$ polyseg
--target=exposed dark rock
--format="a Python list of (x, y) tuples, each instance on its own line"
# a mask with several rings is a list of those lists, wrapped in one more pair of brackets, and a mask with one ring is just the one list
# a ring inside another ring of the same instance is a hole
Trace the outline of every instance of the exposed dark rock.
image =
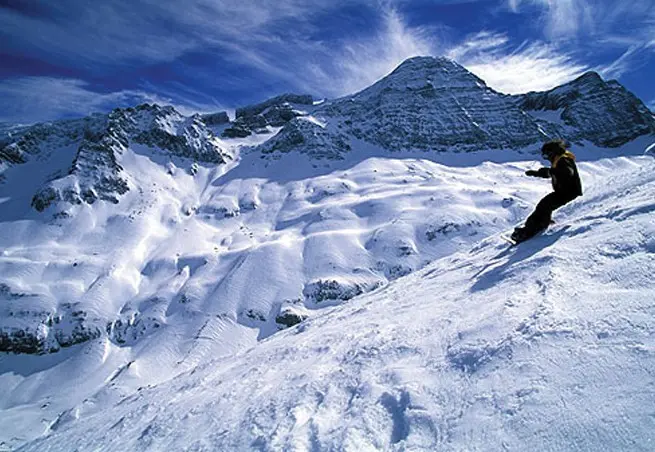
[(46, 352), (43, 349), (44, 341), (31, 332), (19, 329), (12, 329), (8, 330), (2, 329), (0, 332), (0, 352), (6, 352), (32, 354), (42, 354)]
[(561, 110), (560, 119), (568, 128), (560, 127), (558, 131), (560, 136), (574, 142), (586, 140), (603, 147), (617, 147), (633, 140), (639, 136), (655, 132), (655, 119), (652, 114), (642, 102), (617, 82), (613, 81), (605, 82), (596, 72), (589, 72), (571, 82), (546, 92), (530, 93), (518, 97), (520, 107), (527, 111), (554, 111)]
[(137, 312), (135, 312), (108, 323), (106, 327), (106, 330), (110, 340), (118, 345), (132, 345), (145, 336), (159, 329), (162, 325), (159, 319), (152, 317), (143, 317)]
[(261, 312), (254, 309), (248, 309), (241, 314), (248, 318), (250, 318), (249, 319), (261, 322), (265, 322), (266, 320), (266, 316)]
[(389, 150), (422, 150), (426, 151), (477, 150), (485, 148), (519, 148), (541, 141), (543, 135), (533, 120), (517, 108), (510, 97), (500, 94), (485, 85), (483, 81), (452, 61), (442, 58), (420, 57), (407, 60), (389, 75), (370, 87), (352, 96), (329, 103), (315, 112), (316, 116), (323, 114), (330, 121), (336, 122), (338, 128), (355, 137), (378, 145)]
[(301, 113), (295, 110), (288, 104), (284, 104), (282, 105), (276, 105), (269, 108), (263, 115), (268, 125), (275, 127), (280, 127), (282, 126), (294, 118), (302, 115)]
[(290, 327), (300, 323), (307, 318), (307, 315), (299, 312), (290, 308), (289, 307), (276, 316), (276, 323), (285, 327)]
[(352, 299), (354, 297), (373, 290), (382, 285), (379, 281), (366, 284), (345, 282), (341, 282), (334, 280), (319, 280), (306, 285), (303, 291), (305, 298), (319, 304), (328, 301), (344, 301)]
[(18, 128), (9, 136), (3, 136), (0, 145), (0, 163), (4, 161), (14, 164), (20, 164), (28, 161), (30, 155), (37, 155), (45, 151), (49, 151), (54, 142), (59, 147), (72, 144), (80, 140), (87, 134), (93, 134), (103, 129), (106, 123), (106, 116), (97, 114), (81, 119), (42, 123)]
[(249, 136), (253, 133), (248, 129), (243, 126), (235, 125), (227, 128), (223, 131), (222, 136), (226, 138), (244, 138)]
[(406, 275), (414, 271), (413, 267), (406, 265), (394, 263), (390, 263), (383, 261), (377, 261), (375, 268), (376, 270), (382, 272), (389, 281), (394, 280)]
[(477, 221), (469, 221), (471, 222), (463, 223), (446, 222), (440, 225), (433, 225), (428, 227), (425, 233), (427, 239), (430, 241), (437, 239), (441, 236), (446, 235), (464, 233), (471, 233), (483, 225)]
[(236, 118), (229, 128), (225, 129), (222, 136), (228, 138), (241, 138), (246, 137), (253, 133), (265, 133), (269, 132), (268, 127), (280, 127), (290, 121), (294, 118), (305, 114), (294, 109), (292, 104), (308, 105), (309, 106), (313, 105), (313, 98), (308, 95), (303, 95), (285, 94), (268, 100), (258, 104), (237, 109), (236, 114)]
[(32, 207), (39, 212), (41, 212), (51, 205), (55, 201), (59, 198), (57, 191), (53, 188), (48, 186), (43, 188), (36, 193), (33, 198), (31, 204)]
[(13, 292), (10, 286), (4, 283), (0, 283), (0, 299), (10, 300), (13, 299), (22, 298), (26, 296), (27, 296), (27, 294), (21, 293), (17, 293)]
[(24, 155), (16, 144), (17, 143), (12, 143), (0, 148), (0, 163), (4, 162), (3, 161), (11, 163), (16, 164), (24, 163), (26, 161)]
[[(118, 157), (133, 143), (160, 149), (173, 155), (199, 162), (222, 164), (232, 157), (219, 147), (199, 114), (186, 119), (172, 107), (161, 107), (157, 105), (144, 104), (133, 108), (116, 109), (107, 115), (92, 115), (84, 119), (38, 124), (20, 129), (15, 134), (3, 137), (0, 160), (12, 164), (20, 164), (29, 160), (29, 156), (68, 146), (78, 145), (76, 154), (68, 173), (57, 175), (37, 191), (32, 200), (32, 206), (38, 211), (42, 211), (52, 204), (61, 202), (75, 205), (83, 203), (92, 204), (99, 200), (117, 203), (130, 187), (130, 177), (118, 163)], [(220, 112), (208, 118), (212, 121), (221, 121), (226, 118)]]
[(57, 314), (45, 312), (36, 312), (28, 310), (10, 311), (9, 318), (20, 320), (25, 325), (20, 327), (8, 325), (0, 326), (0, 352), (22, 353), (29, 354), (42, 354), (56, 352), (62, 348), (89, 341), (100, 337), (102, 333), (100, 329), (87, 321), (87, 315), (84, 311), (72, 309), (72, 305), (62, 305), (63, 312)]
[(315, 159), (340, 160), (344, 159), (344, 154), (350, 151), (351, 147), (346, 136), (340, 134), (330, 133), (327, 129), (316, 123), (301, 117), (292, 120), (275, 136), (259, 147), (262, 153), (267, 154), (280, 153), (284, 154), (297, 150)]
[(160, 148), (178, 156), (204, 162), (220, 164), (225, 163), (228, 157), (222, 149), (218, 148), (212, 140), (212, 133), (198, 115), (186, 118), (181, 115), (172, 107), (162, 107), (155, 105), (143, 104), (133, 110), (129, 109), (116, 109), (110, 115), (115, 122), (117, 127), (126, 132), (126, 138), (147, 146)]
[[(343, 155), (347, 150), (346, 146), (353, 138), (375, 144), (388, 151), (411, 150), (434, 151), (476, 151), (482, 149), (522, 149), (533, 146), (537, 150), (543, 142), (556, 138), (564, 138), (574, 142), (588, 140), (602, 147), (619, 146), (645, 134), (655, 133), (655, 120), (644, 104), (615, 81), (605, 82), (595, 73), (589, 73), (570, 83), (547, 92), (513, 96), (501, 94), (486, 86), (483, 81), (456, 63), (444, 58), (419, 57), (406, 60), (388, 76), (359, 93), (329, 102), (316, 108), (311, 114), (325, 122), (325, 128), (317, 125), (299, 127), (298, 119), (288, 121), (278, 135), (258, 148), (265, 154), (296, 151), (309, 154), (314, 158)], [(533, 111), (561, 110), (561, 121), (546, 119), (528, 113)]]
[(230, 122), (227, 112), (222, 111), (222, 112), (201, 115), (201, 118), (206, 125), (210, 126), (214, 126), (226, 124)]
[(248, 116), (255, 116), (261, 114), (270, 107), (283, 105), (284, 104), (288, 104), (313, 105), (313, 97), (310, 95), (300, 95), (287, 93), (267, 100), (261, 103), (236, 109), (236, 118)]

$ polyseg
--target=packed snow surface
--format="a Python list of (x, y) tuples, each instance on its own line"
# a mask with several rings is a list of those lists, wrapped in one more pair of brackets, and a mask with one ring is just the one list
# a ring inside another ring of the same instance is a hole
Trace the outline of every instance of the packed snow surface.
[[(226, 113), (185, 117), (172, 108), (146, 104), (79, 119), (16, 127), (0, 125), (0, 388), (0, 450), (542, 450), (652, 450), (653, 422), (653, 210), (655, 121), (645, 105), (620, 85), (591, 72), (549, 92), (509, 97), (495, 92), (461, 66), (444, 58), (418, 57), (407, 60), (385, 78), (353, 96), (317, 103), (309, 96), (286, 94), (236, 111), (232, 122)], [(526, 169), (538, 169), (538, 147), (549, 136), (572, 141), (586, 194), (557, 212), (549, 232), (513, 249), (503, 238), (550, 189), (549, 181), (525, 177)]]
[[(655, 265), (655, 200), (655, 166), (650, 158), (621, 158), (586, 164), (595, 167), (598, 183), (589, 185), (585, 198), (564, 208), (557, 225), (543, 235), (512, 249), (495, 235), (389, 285), (315, 317), (231, 358), (206, 362), (166, 383), (135, 392), (108, 409), (99, 394), (60, 418), (48, 436), (27, 445), (25, 450), (140, 450), (144, 449), (177, 450), (361, 450), (374, 449), (477, 450), (522, 449), (528, 444), (536, 450), (651, 450), (655, 444), (655, 343), (653, 331), (655, 289), (651, 279)], [(138, 362), (128, 371), (138, 373)]]
[[(72, 301), (88, 313), (86, 318), (110, 321), (106, 336), (47, 355), (0, 355), (2, 447), (29, 450), (493, 450), (504, 449), (653, 450), (655, 426), (655, 286), (651, 279), (655, 268), (655, 162), (651, 156), (602, 158), (601, 150), (577, 148), (585, 195), (557, 212), (555, 224), (546, 234), (512, 248), (498, 235), (525, 217), (538, 198), (549, 191), (548, 182), (524, 177), (524, 170), (538, 166), (528, 153), (441, 154), (439, 163), (418, 155), (375, 157), (326, 164), (291, 156), (263, 163), (254, 152), (225, 167), (203, 167), (192, 177), (181, 159), (164, 164), (161, 156), (137, 145), (123, 154), (121, 166), (141, 176), (139, 189), (130, 191), (119, 205), (80, 206), (74, 220), (55, 220), (46, 226), (26, 213), (5, 219), (0, 230), (0, 273), (8, 292), (34, 295), (8, 300), (3, 308), (59, 309)], [(286, 309), (307, 319), (283, 332), (275, 317)], [(642, 151), (652, 139), (633, 144)]]

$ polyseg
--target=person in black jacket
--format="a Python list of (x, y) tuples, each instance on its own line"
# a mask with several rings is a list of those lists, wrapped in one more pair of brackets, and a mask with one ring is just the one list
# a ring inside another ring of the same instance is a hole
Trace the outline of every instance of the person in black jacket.
[(545, 196), (537, 205), (535, 210), (527, 219), (524, 227), (519, 227), (515, 229), (511, 237), (517, 243), (528, 239), (547, 228), (551, 222), (552, 212), (566, 204), (582, 194), (581, 182), (575, 162), (575, 156), (566, 149), (565, 143), (561, 140), (554, 140), (544, 144), (541, 151), (543, 157), (551, 162), (551, 167), (525, 171), (527, 176), (547, 178), (552, 178), (553, 192)]

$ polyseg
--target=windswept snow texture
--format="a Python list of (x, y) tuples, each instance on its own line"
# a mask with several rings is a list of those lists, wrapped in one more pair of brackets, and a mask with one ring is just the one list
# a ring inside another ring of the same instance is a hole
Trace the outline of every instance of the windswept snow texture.
[[(591, 93), (610, 87), (618, 100), (628, 97), (613, 84), (588, 76), (554, 91), (520, 99), (494, 93), (464, 69), (444, 59), (412, 58), (387, 78), (354, 96), (321, 103), (305, 96), (287, 95), (239, 110), (233, 123), (224, 114), (184, 117), (170, 107), (146, 105), (82, 119), (0, 129), (0, 319), (0, 449), (162, 449), (229, 450), (502, 449), (520, 449), (535, 437), (535, 448), (646, 448), (655, 415), (651, 411), (653, 363), (653, 159), (640, 155), (655, 142), (653, 114), (645, 118), (637, 99), (633, 113), (644, 121), (607, 138), (614, 149), (599, 148), (583, 131), (602, 132), (605, 115), (621, 122), (624, 114)], [(557, 130), (573, 131), (585, 195), (555, 214), (556, 226), (545, 235), (512, 249), (497, 236), (524, 220), (538, 200), (551, 189), (549, 181), (525, 177), (524, 171), (540, 167), (535, 158), (542, 139)]]
[[(28, 444), (23, 450), (526, 450), (652, 450), (655, 445), (655, 324), (653, 273), (655, 269), (655, 162), (650, 156), (595, 161), (583, 165), (587, 189), (585, 197), (563, 208), (554, 227), (543, 235), (510, 249), (496, 234), (387, 286), (303, 322), (233, 357), (205, 362), (169, 382), (126, 394), (122, 400), (108, 405), (106, 392), (100, 392), (59, 417), (51, 426), (50, 434)], [(136, 378), (142, 368), (138, 360), (122, 371), (126, 378)]]

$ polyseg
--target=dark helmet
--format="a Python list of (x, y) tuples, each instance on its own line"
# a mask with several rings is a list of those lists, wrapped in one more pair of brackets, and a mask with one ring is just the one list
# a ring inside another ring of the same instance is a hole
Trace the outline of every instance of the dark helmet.
[(567, 149), (566, 148), (566, 143), (562, 140), (553, 140), (548, 142), (543, 145), (541, 151), (542, 157), (551, 161), (557, 156), (565, 153)]

